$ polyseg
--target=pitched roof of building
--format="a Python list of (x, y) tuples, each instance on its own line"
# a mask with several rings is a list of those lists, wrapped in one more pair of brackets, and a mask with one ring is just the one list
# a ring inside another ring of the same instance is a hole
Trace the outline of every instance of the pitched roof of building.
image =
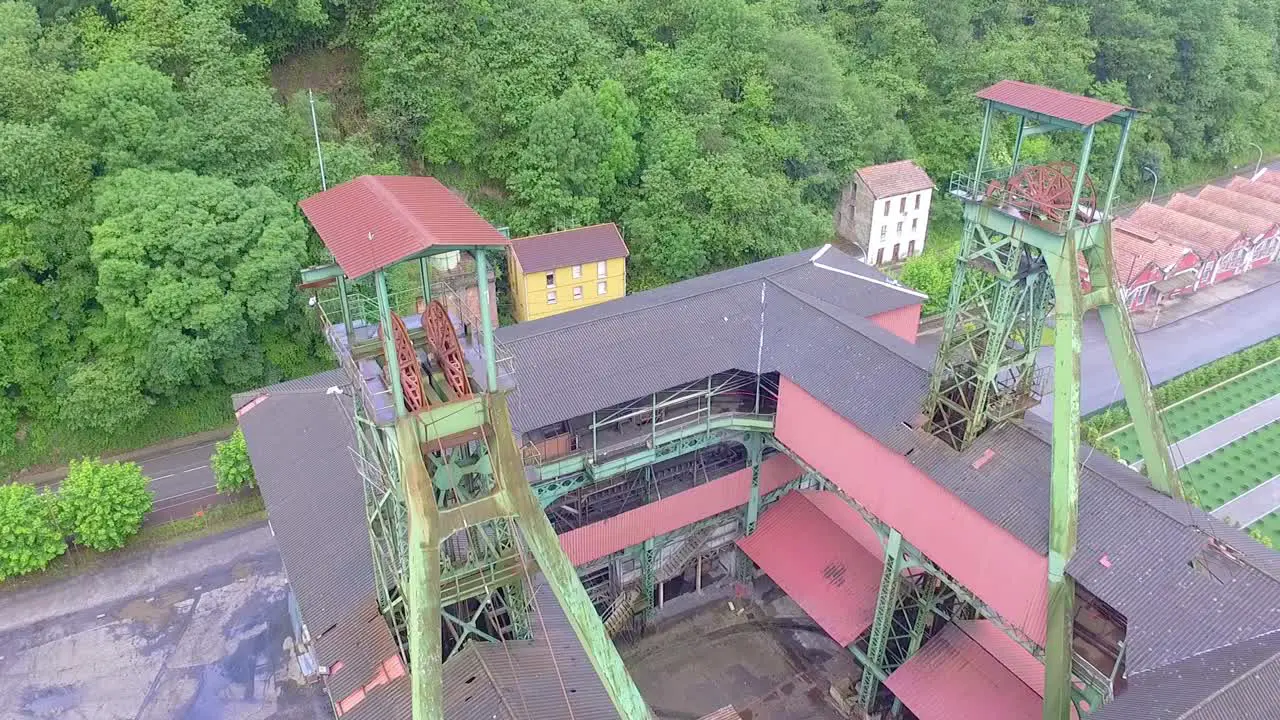
[(903, 160), (858, 169), (857, 174), (875, 198), (884, 198), (933, 188), (934, 184), (928, 174), (912, 160)]
[(421, 253), (431, 247), (507, 246), (511, 242), (435, 178), (410, 176), (361, 176), (303, 200), (298, 204), (347, 277), (354, 279)]
[(1150, 203), (1145, 203), (1124, 219), (1127, 224), (1143, 226), (1179, 240), (1175, 244), (1185, 245), (1198, 251), (1209, 252), (1225, 252), (1246, 239), (1245, 235), (1241, 230), (1233, 229), (1190, 215)]
[(1201, 199), (1229, 207), (1276, 222), (1280, 222), (1280, 204), (1228, 189), (1212, 185), (1208, 185), (1201, 189), (1197, 196)]
[(1120, 218), (1113, 222), (1112, 231), (1112, 253), (1115, 273), (1126, 282), (1131, 281), (1147, 267), (1152, 264), (1167, 272), (1170, 268), (1178, 264), (1186, 253), (1193, 252), (1188, 248), (1176, 245), (1162, 239), (1159, 233), (1153, 233), (1142, 227), (1130, 225)]
[(1014, 80), (1001, 80), (995, 84), (977, 92), (977, 97), (994, 102), (1085, 126), (1094, 125), (1130, 108), (1098, 99), (1072, 94), (1060, 90)]
[(1270, 168), (1263, 168), (1261, 172), (1252, 179), (1256, 182), (1263, 182), (1273, 185), (1280, 186), (1280, 171), (1277, 171)]
[(1244, 212), (1228, 206), (1220, 205), (1209, 200), (1178, 193), (1173, 196), (1166, 204), (1167, 208), (1203, 219), (1233, 230), (1244, 232), (1248, 237), (1253, 238), (1263, 235), (1275, 227), (1277, 222)]
[(607, 260), (627, 257), (630, 253), (617, 227), (613, 222), (551, 233), (512, 239), (512, 252), (516, 257), (523, 272), (529, 273), (550, 271), (559, 268), (596, 263)]
[[(833, 249), (792, 254), (680, 282), (567, 313), (498, 329), (496, 338), (512, 356), (518, 383), (509, 400), (516, 432), (525, 432), (732, 368), (755, 372), (759, 361), (768, 367), (774, 359), (760, 355), (761, 328), (780, 335), (792, 332), (797, 309), (804, 317), (827, 316), (836, 334), (827, 338), (805, 338), (826, 343), (854, 333), (845, 326), (853, 322), (867, 335), (877, 338), (890, 335), (862, 317), (922, 303), (923, 295), (895, 284), (882, 273)], [(823, 309), (796, 299), (795, 293), (826, 300)], [(871, 354), (885, 354), (872, 348), (876, 340), (849, 340)], [(584, 362), (579, 357), (585, 354), (608, 361)], [(773, 344), (776, 353), (787, 351), (785, 344)], [(765, 326), (761, 325), (763, 297)], [(822, 365), (821, 356), (810, 361)], [(696, 348), (690, 353), (675, 349)], [(574, 373), (563, 372), (572, 365)]]
[(1227, 185), (1228, 189), (1275, 203), (1280, 203), (1280, 187), (1267, 182), (1252, 181), (1241, 177), (1235, 177)]

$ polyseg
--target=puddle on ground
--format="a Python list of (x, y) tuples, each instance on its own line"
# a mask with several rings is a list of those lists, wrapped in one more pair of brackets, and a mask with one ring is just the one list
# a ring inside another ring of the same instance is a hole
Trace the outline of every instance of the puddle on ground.
[(36, 718), (56, 718), (63, 717), (80, 704), (80, 692), (72, 685), (63, 685), (43, 688), (29, 688), (24, 692), (23, 707), (24, 713)]
[(154, 600), (148, 602), (143, 599), (134, 599), (118, 611), (117, 615), (119, 619), (136, 621), (144, 623), (151, 629), (158, 629), (169, 620), (172, 608), (170, 604), (163, 604)]

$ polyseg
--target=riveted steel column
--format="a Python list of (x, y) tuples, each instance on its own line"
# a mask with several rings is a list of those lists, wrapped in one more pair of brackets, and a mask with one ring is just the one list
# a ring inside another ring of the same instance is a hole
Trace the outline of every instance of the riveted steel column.
[(385, 271), (380, 269), (374, 273), (375, 284), (381, 324), (385, 359), (384, 368), (392, 394), (394, 408), (397, 418), (407, 415), (400, 378), (398, 355), (396, 351), (394, 334)]
[(901, 580), (903, 557), (901, 532), (891, 528), (885, 546), (884, 565), (873, 623), (870, 632), (867, 651), (858, 692), (860, 705), (868, 712), (872, 709), (877, 693), (878, 677), (884, 674), (882, 670), (893, 614), (897, 607)]
[(490, 311), (487, 259), (485, 249), (477, 248), (474, 253), (477, 274), (479, 310), (481, 318), (483, 351), (485, 357), (486, 387), (487, 391), (492, 393), (497, 392), (496, 350), (494, 338), (493, 321)]
[(429, 269), (429, 263), (428, 258), (424, 257), (419, 259), (419, 265), (420, 269), (422, 297), (424, 302), (429, 302), (431, 298), (430, 290)]
[(349, 348), (354, 348), (353, 328), (351, 322), (351, 316), (347, 290), (346, 278), (340, 274), (337, 279), (337, 285), (340, 297), (340, 305), (342, 318)]
[(397, 444), (401, 454), (398, 458), (406, 503), (409, 540), (409, 581), (407, 591), (408, 611), (407, 630), (410, 653), (413, 720), (444, 720), (442, 657), (441, 554), (437, 527), (438, 511), (423, 459), (420, 454), (411, 451), (418, 446), (416, 432), (408, 418), (401, 418), (396, 425)]
[(761, 502), (760, 489), (760, 470), (763, 448), (763, 439), (761, 433), (747, 432), (745, 438), (745, 444), (752, 475), (751, 490), (746, 513), (746, 523), (745, 534), (749, 535), (755, 532), (757, 526)]

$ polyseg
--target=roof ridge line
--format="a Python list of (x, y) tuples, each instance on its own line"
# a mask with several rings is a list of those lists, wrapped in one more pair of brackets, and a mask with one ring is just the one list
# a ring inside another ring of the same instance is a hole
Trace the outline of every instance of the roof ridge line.
[[(843, 318), (834, 315), (825, 308), (814, 304), (801, 295), (807, 296), (832, 307), (837, 307), (823, 299), (800, 291), (791, 289), (777, 283), (770, 278), (765, 278), (765, 281), (801, 302), (878, 346), (909, 365), (918, 368), (927, 372), (927, 368), (920, 367), (912, 359), (885, 343), (886, 338), (876, 337), (881, 332), (896, 338), (897, 336), (881, 327), (868, 318), (849, 311), (849, 315), (856, 317), (867, 324), (865, 328), (852, 325)], [(866, 332), (871, 328), (875, 329), (870, 333)]]
[[(601, 227), (609, 225), (617, 225), (616, 221), (609, 221), (583, 226), (535, 234), (512, 239), (512, 243), (538, 239), (559, 234)], [(621, 233), (619, 227), (619, 235)]]
[[(1239, 683), (1257, 673), (1259, 669), (1280, 658), (1280, 649), (1267, 658), (1259, 662), (1221, 687), (1216, 689), (1196, 704), (1180, 715), (1174, 720), (1184, 720), (1191, 717), (1193, 713), (1203, 708), (1206, 704), (1220, 696)], [(1262, 637), (1271, 633), (1266, 633), (1257, 637)]]
[[(435, 235), (413, 215), (395, 196), (392, 192), (377, 181), (377, 177), (387, 177), (383, 176), (362, 175), (359, 180), (364, 184), (382, 201), (391, 206), (396, 216), (406, 220), (415, 230), (434, 243)], [(373, 233), (369, 232), (369, 239), (376, 241)]]
[[(511, 343), (520, 342), (552, 333), (561, 332), (571, 327), (581, 327), (607, 319), (617, 318), (640, 312), (647, 311), (690, 299), (763, 280), (773, 282), (769, 279), (774, 275), (807, 264), (809, 260), (800, 260), (794, 264), (770, 273), (722, 285), (643, 307), (622, 311), (615, 314), (585, 320), (571, 324), (524, 335)], [(708, 277), (704, 275), (677, 282), (687, 282)], [(667, 285), (641, 292), (648, 292), (661, 289), (679, 283), (674, 283)], [(594, 307), (607, 306), (606, 302)], [(735, 269), (729, 268), (723, 272)], [(758, 262), (768, 262), (765, 260)]]
[(818, 262), (816, 257), (809, 262), (815, 267), (834, 272), (899, 291), (925, 299), (928, 299), (928, 295), (906, 287), (900, 284), (892, 283), (860, 275), (856, 273), (831, 266)]

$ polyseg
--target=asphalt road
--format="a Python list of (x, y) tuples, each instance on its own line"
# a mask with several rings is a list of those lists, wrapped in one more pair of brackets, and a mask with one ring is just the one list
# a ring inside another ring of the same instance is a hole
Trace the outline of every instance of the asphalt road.
[[(148, 522), (157, 522), (191, 516), (197, 509), (216, 502), (215, 480), (208, 463), (216, 442), (210, 442), (153, 456), (137, 461), (143, 472), (150, 480), (150, 487), (156, 499), (152, 512), (148, 517)], [(49, 487), (55, 487), (59, 481), (53, 480), (42, 484)]]
[[(1157, 384), (1212, 361), (1280, 334), (1280, 315), (1275, 309), (1280, 303), (1280, 285), (1272, 285), (1197, 314), (1137, 336), (1139, 345), (1152, 383)], [(1083, 413), (1089, 413), (1122, 398), (1122, 391), (1096, 312), (1086, 316), (1081, 364), (1081, 407)], [(1047, 397), (1033, 412), (1045, 418), (1051, 417), (1052, 397)], [(1040, 366), (1052, 367), (1052, 348), (1042, 348), (1038, 360)]]

